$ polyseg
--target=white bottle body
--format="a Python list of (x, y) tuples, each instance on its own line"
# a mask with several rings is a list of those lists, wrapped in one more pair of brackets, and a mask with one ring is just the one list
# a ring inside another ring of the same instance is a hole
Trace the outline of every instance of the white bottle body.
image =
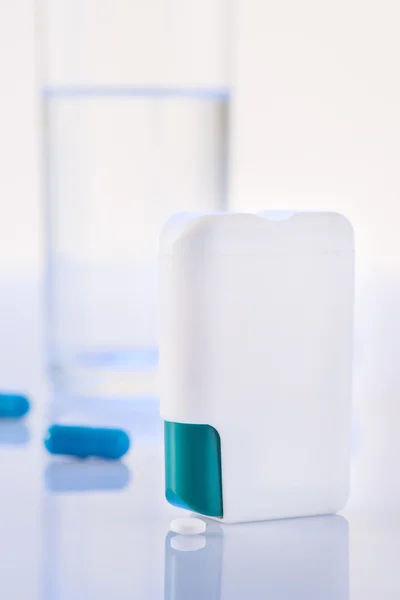
[(349, 441), (350, 437), (354, 258), (352, 229), (344, 218), (334, 213), (293, 213), (278, 222), (265, 213), (261, 215), (235, 214), (187, 215), (168, 224), (161, 239), (161, 271), (162, 315), (160, 349), (161, 383), (161, 414), (166, 421), (212, 425), (220, 434), (223, 508), (223, 522), (237, 522), (331, 513), (340, 510), (346, 502), (349, 490)]

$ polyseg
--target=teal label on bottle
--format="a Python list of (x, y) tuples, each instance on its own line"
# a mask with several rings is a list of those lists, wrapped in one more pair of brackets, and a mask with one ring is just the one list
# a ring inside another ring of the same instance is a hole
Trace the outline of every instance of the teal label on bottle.
[(202, 425), (170, 422), (166, 421), (164, 430), (165, 438), (165, 459), (166, 497), (167, 501), (176, 506), (191, 510), (206, 516), (223, 517), (221, 459), (221, 445), (219, 433), (215, 428), (209, 425)]

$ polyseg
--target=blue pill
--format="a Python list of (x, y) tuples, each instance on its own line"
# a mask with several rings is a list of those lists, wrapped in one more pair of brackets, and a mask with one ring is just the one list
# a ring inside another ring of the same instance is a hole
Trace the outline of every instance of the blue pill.
[(30, 405), (29, 401), (25, 396), (17, 394), (0, 394), (0, 418), (9, 418), (13, 419), (20, 418), (26, 415), (30, 409)]
[(115, 460), (120, 458), (128, 452), (130, 445), (130, 440), (128, 434), (124, 431), (120, 429), (110, 428), (101, 428), (85, 426), (78, 426), (60, 425), (56, 424), (49, 427), (44, 443), (47, 450), (54, 455), (68, 455), (81, 458), (96, 457)]

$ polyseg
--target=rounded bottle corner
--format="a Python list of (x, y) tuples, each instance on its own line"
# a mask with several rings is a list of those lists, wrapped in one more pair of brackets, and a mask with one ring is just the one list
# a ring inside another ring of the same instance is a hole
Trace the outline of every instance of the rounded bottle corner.
[(347, 216), (340, 212), (333, 212), (329, 213), (335, 220), (345, 234), (347, 234), (352, 240), (354, 237), (354, 229), (353, 225), (351, 221)]
[(353, 245), (354, 243), (354, 229), (352, 224), (348, 217), (340, 212), (333, 211), (325, 212), (329, 217), (336, 232), (346, 239)]
[(189, 222), (190, 223), (194, 223), (206, 215), (202, 213), (190, 212), (179, 212), (170, 216), (164, 224), (161, 230), (159, 238), (159, 255), (173, 255), (175, 243), (184, 238), (187, 232)]

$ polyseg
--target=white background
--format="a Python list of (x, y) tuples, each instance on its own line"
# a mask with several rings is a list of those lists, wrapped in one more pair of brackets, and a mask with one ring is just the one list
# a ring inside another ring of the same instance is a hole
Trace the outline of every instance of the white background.
[[(232, 195), (234, 204), (256, 209), (276, 205), (329, 207), (333, 205), (342, 210), (356, 222), (359, 243), (372, 262), (398, 262), (397, 221), (400, 185), (398, 176), (400, 119), (400, 86), (398, 72), (399, 45), (397, 30), (400, 9), (394, 0), (380, 2), (340, 1), (330, 7), (312, 0), (299, 4), (293, 0), (276, 3), (250, 0), (237, 3), (235, 13), (234, 78), (235, 95), (233, 125)], [(40, 265), (40, 227), (42, 219), (40, 184), (40, 149), (39, 54), (35, 45), (35, 28), (39, 20), (37, 6), (33, 0), (16, 0), (0, 3), (0, 30), (2, 51), (0, 55), (0, 160), (0, 267), (16, 266), (33, 270)]]
[(38, 99), (35, 40), (34, 0), (16, 0), (11, 2), (0, 2), (0, 38), (1, 42), (0, 63), (0, 233), (0, 272), (15, 270), (34, 273), (41, 268), (41, 229), (42, 213), (39, 184), (39, 120), (40, 110)]

